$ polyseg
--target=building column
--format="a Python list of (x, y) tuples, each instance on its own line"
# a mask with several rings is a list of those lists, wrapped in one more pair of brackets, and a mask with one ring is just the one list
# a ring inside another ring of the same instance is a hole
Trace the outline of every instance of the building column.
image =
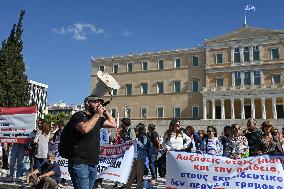
[(261, 103), (262, 115), (262, 119), (266, 119), (266, 113), (265, 102), (265, 98), (261, 98)]
[(207, 87), (209, 87), (209, 86), (208, 82), (209, 84), (208, 79), (208, 75), (206, 74), (205, 82), (205, 86), (206, 90), (208, 90)]
[(264, 83), (264, 76), (263, 71), (260, 71), (260, 76), (261, 84), (263, 87)]
[(224, 103), (224, 99), (221, 99), (221, 119), (224, 120), (225, 118), (225, 110)]
[(252, 61), (253, 63), (253, 46), (250, 46), (249, 49), (249, 54), (250, 52), (249, 57), (251, 58), (249, 58), (251, 63)]
[(234, 63), (234, 47), (232, 47), (231, 50), (231, 65), (235, 64)]
[(251, 84), (253, 87), (254, 83), (254, 71), (251, 71), (250, 75), (251, 79)]
[(276, 104), (276, 97), (272, 97), (272, 107), (273, 115), (273, 119), (277, 119), (277, 115)]
[(240, 49), (240, 60), (241, 64), (244, 64), (244, 58), (243, 54), (244, 48), (243, 47), (239, 47)]
[(206, 101), (208, 100), (204, 99), (203, 100), (203, 119), (206, 120), (207, 118), (207, 108)]
[(234, 89), (235, 85), (235, 72), (232, 72), (232, 86)]
[(251, 99), (251, 118), (254, 118), (255, 120), (255, 103), (254, 99)]
[(244, 98), (239, 99), (241, 100), (241, 119), (245, 119), (245, 115), (244, 106)]
[(244, 73), (245, 72), (241, 71), (241, 85), (243, 88), (244, 84)]
[(215, 119), (215, 99), (210, 100), (212, 101), (212, 119)]
[(235, 119), (235, 115), (234, 106), (234, 98), (230, 99), (231, 101), (231, 119)]
[(259, 54), (260, 64), (262, 64), (263, 56), (263, 46), (261, 45), (259, 45)]

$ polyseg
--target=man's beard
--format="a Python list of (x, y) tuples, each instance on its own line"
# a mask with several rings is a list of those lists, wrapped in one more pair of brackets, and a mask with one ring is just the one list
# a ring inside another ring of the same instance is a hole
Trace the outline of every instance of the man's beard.
[(89, 112), (91, 115), (97, 114), (95, 113), (97, 112), (96, 109), (98, 108), (94, 107), (90, 107)]

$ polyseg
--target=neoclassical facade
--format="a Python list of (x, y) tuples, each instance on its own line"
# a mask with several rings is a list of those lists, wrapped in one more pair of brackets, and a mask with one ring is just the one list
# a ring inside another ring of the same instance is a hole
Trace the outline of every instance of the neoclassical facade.
[[(213, 120), (242, 120), (251, 117), (258, 119), (277, 119), (284, 118), (283, 108), (284, 104), (284, 30), (274, 30), (254, 28), (246, 25), (234, 31), (209, 40), (205, 40), (203, 47), (136, 54), (123, 56), (92, 58), (91, 91), (94, 87), (97, 79), (96, 74), (98, 70), (110, 73), (120, 84), (121, 88), (112, 92), (112, 102), (108, 107), (115, 117), (119, 112), (120, 117), (126, 116), (138, 121), (160, 123), (166, 125), (171, 118), (176, 117), (187, 122)], [(109, 94), (104, 98), (110, 98)]]
[(245, 26), (237, 30), (227, 34), (205, 42), (206, 60), (206, 66), (205, 70), (206, 78), (206, 84), (201, 92), (203, 96), (203, 119), (245, 119), (251, 117), (258, 119), (271, 119), (284, 118), (283, 112), (284, 100), (284, 86), (283, 82), (284, 60), (284, 31), (270, 30), (261, 29)]

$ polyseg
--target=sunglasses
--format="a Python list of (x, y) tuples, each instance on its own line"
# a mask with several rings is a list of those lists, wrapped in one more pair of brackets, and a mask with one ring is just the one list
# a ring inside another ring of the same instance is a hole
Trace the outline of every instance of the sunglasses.
[(212, 130), (207, 130), (207, 132), (215, 132)]

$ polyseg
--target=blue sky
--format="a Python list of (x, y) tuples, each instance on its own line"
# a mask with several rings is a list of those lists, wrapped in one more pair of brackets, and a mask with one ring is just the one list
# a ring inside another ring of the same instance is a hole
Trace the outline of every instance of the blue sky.
[(249, 4), (256, 6), (256, 12), (248, 14), (247, 19), (248, 25), (254, 27), (284, 30), (284, 0), (278, 0), (150, 0), (84, 0), (80, 1), (70, 0), (0, 0), (0, 40), (2, 41), (8, 37), (13, 24), (17, 23), (20, 10), (26, 10), (23, 26), (24, 58), (26, 64), (28, 79), (49, 85), (48, 94), (48, 104), (53, 104), (61, 100), (69, 104), (80, 104), (86, 96), (90, 93), (91, 57), (98, 57), (122, 55), (152, 51), (188, 48), (203, 44), (204, 40), (235, 30), (244, 24), (244, 5)]

